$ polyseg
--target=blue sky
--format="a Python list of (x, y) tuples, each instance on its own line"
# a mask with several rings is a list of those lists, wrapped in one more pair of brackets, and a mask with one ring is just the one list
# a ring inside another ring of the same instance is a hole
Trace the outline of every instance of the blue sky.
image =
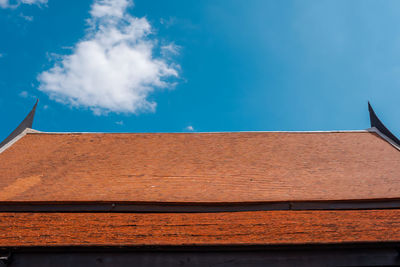
[(18, 124), (30, 110), (37, 96), (40, 100), (34, 125), (35, 129), (46, 131), (141, 132), (224, 131), (315, 130), (343, 130), (364, 129), (369, 127), (367, 101), (371, 101), (378, 115), (393, 132), (400, 136), (400, 106), (397, 101), (400, 96), (400, 1), (338, 0), (334, 1), (314, 0), (285, 1), (275, 0), (201, 0), (136, 0), (133, 4), (126, 0), (95, 0), (85, 1), (51, 0), (0, 0), (0, 112), (2, 119), (0, 139), (4, 139)]

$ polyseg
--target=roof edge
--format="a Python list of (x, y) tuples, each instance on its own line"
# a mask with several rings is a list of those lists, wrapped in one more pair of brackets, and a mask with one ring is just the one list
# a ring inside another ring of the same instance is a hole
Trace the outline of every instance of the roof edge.
[(316, 133), (364, 133), (369, 132), (369, 128), (364, 130), (338, 130), (316, 131), (237, 131), (203, 132), (54, 132), (36, 131), (33, 133), (42, 134), (55, 134), (53, 135), (60, 134), (209, 134), (232, 133), (301, 133), (311, 133), (309, 134)]
[(383, 139), (394, 147), (398, 150), (400, 151), (400, 145), (399, 145), (390, 138), (384, 134), (378, 129), (376, 127), (372, 127), (366, 130), (369, 132), (375, 133), (377, 134)]
[(1, 147), (0, 148), (0, 154), (6, 150), (10, 147), (20, 139), (26, 135), (26, 134), (31, 133), (39, 133), (41, 132), (30, 128), (25, 128), (24, 130), (12, 139), (10, 140)]
[[(37, 105), (38, 105), (38, 99), (37, 99), (32, 109), (31, 110), (21, 123), (12, 131), (10, 135), (5, 138), (0, 144), (0, 153), (4, 151), (6, 149), (2, 149), (6, 147), (8, 148), (10, 143), (14, 143), (16, 141), (14, 141), (17, 137), (22, 138), (18, 136), (22, 135), (21, 134), (25, 135), (28, 131), (32, 130), (32, 127), (35, 114)], [(31, 129), (27, 131), (26, 132), (27, 129)]]
[(381, 121), (376, 114), (371, 105), (369, 101), (368, 103), (368, 107), (370, 118), (371, 129), (375, 129), (376, 130), (372, 130), (376, 132), (384, 139), (400, 150), (400, 141), (394, 134), (390, 132), (387, 128)]

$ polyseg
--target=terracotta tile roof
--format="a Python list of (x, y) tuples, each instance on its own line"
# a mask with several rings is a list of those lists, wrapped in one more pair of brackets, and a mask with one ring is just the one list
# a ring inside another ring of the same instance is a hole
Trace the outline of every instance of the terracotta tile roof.
[(197, 133), (106, 134), (28, 134), (0, 154), (0, 201), (54, 202), (95, 201), (160, 202), (252, 202), (365, 199), (400, 198), (400, 152), (376, 134), (365, 131), (361, 132), (294, 133), (286, 132)]
[(270, 245), (297, 244), (316, 244), (365, 243), (379, 242), (381, 247), (383, 242), (400, 242), (400, 210), (388, 210), (323, 211), (271, 211), (220, 213), (198, 213), (186, 214), (166, 213), (162, 214), (134, 213), (0, 213), (0, 247), (15, 246), (130, 246), (153, 245)]

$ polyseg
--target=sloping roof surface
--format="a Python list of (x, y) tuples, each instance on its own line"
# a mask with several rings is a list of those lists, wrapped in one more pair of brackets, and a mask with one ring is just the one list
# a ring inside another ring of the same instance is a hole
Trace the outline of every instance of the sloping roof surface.
[(194, 133), (105, 134), (51, 134), (41, 133), (27, 134), (0, 155), (0, 201), (6, 202), (21, 201), (39, 202), (44, 201), (54, 202), (95, 201), (156, 202), (220, 203), (326, 200), (347, 200), (400, 198), (400, 152), (375, 133), (359, 132), (292, 133), (286, 132)]

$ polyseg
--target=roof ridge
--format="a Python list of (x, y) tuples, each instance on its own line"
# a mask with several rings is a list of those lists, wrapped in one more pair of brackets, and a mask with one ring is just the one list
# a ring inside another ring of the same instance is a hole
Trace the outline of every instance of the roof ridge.
[(338, 130), (316, 131), (226, 131), (204, 132), (50, 132), (40, 131), (32, 132), (30, 133), (43, 134), (208, 134), (231, 133), (367, 133), (369, 129), (364, 129), (366, 130)]

